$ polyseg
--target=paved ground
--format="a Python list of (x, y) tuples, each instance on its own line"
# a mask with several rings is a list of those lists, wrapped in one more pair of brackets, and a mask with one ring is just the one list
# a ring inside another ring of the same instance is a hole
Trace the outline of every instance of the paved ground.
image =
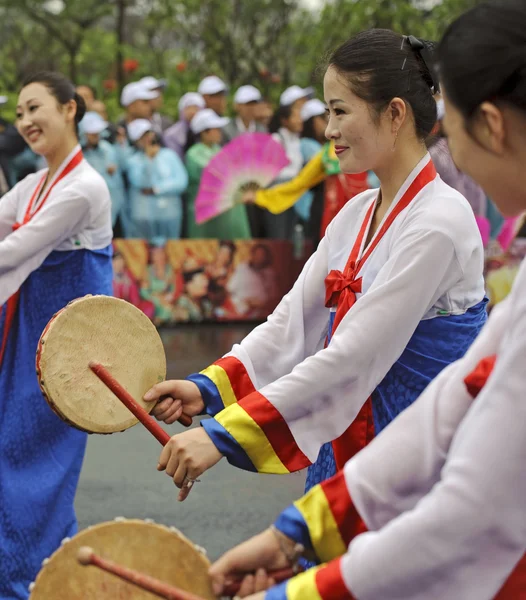
[[(260, 531), (270, 523), (281, 510), (303, 492), (304, 474), (281, 476), (259, 475), (243, 472), (232, 467), (224, 460), (202, 478), (202, 482), (195, 486), (189, 498), (183, 503), (176, 502), (177, 489), (166, 475), (155, 471), (160, 448), (157, 441), (141, 427), (137, 426), (124, 433), (107, 436), (91, 436), (76, 501), (76, 505), (80, 528), (119, 516), (134, 518), (151, 518), (160, 523), (176, 526), (192, 540), (207, 549), (212, 560), (235, 544)], [(183, 377), (206, 366), (228, 350), (250, 330), (250, 326), (201, 325), (165, 331), (162, 335), (168, 359), (168, 376), (172, 378)], [(175, 424), (171, 429), (174, 433), (183, 428)]]

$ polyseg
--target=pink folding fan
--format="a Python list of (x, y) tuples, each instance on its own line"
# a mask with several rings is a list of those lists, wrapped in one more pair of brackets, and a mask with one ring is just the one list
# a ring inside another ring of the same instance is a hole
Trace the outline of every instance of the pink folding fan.
[(274, 181), (278, 174), (289, 162), (283, 147), (269, 135), (264, 133), (247, 133), (239, 136), (229, 143), (216, 155), (212, 159), (203, 171), (195, 204), (196, 223), (200, 224), (217, 216), (233, 207), (241, 189), (251, 187), (265, 188)]

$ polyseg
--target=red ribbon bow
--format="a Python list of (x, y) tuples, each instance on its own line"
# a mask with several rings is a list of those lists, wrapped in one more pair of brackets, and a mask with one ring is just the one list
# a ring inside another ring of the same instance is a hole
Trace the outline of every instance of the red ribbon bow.
[(348, 265), (345, 274), (338, 270), (331, 270), (325, 280), (326, 293), (325, 300), (325, 306), (329, 308), (337, 306), (335, 321), (333, 327), (334, 330), (337, 325), (355, 303), (357, 299), (355, 295), (362, 292), (362, 277), (356, 278), (356, 264), (353, 262)]

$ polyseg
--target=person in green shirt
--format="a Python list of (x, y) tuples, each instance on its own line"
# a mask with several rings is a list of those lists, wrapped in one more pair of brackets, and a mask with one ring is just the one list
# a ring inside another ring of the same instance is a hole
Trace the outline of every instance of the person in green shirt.
[(211, 109), (205, 109), (198, 112), (192, 120), (190, 127), (195, 136), (199, 138), (199, 142), (193, 145), (186, 154), (186, 165), (189, 177), (188, 196), (188, 238), (213, 238), (230, 240), (251, 239), (250, 228), (246, 208), (243, 204), (236, 204), (233, 208), (210, 220), (198, 225), (195, 219), (195, 200), (197, 196), (202, 172), (209, 162), (221, 149), (220, 144), (222, 137), (221, 128), (228, 124), (228, 119), (220, 117)]

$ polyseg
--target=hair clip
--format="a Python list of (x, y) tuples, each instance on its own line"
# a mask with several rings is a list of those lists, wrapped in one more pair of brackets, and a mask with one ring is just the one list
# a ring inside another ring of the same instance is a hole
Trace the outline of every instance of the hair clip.
[[(428, 72), (431, 83), (431, 88), (434, 95), (440, 92), (440, 86), (434, 70), (432, 66), (433, 60), (431, 53), (424, 42), (414, 36), (410, 35), (411, 36), (403, 36), (401, 49), (403, 49), (404, 43), (408, 42), (412, 50), (420, 56)], [(408, 57), (406, 57), (401, 69), (403, 71)]]

